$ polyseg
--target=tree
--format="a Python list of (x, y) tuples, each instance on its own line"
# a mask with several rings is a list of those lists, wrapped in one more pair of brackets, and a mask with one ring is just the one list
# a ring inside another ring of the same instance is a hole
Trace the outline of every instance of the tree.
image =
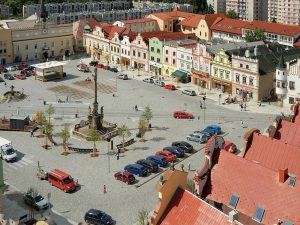
[(124, 124), (122, 125), (119, 127), (118, 127), (117, 131), (118, 137), (119, 135), (122, 139), (122, 149), (125, 150), (125, 145), (124, 147), (125, 142), (125, 138), (129, 138), (132, 134), (129, 130), (127, 126)]
[(60, 136), (63, 142), (63, 153), (61, 154), (66, 155), (68, 154), (67, 149), (67, 144), (68, 140), (70, 137), (70, 132), (69, 127), (65, 125), (63, 129), (61, 131)]
[(45, 111), (46, 115), (47, 113), (48, 118), (48, 122), (51, 123), (50, 121), (51, 119), (51, 115), (55, 113), (55, 108), (50, 104), (46, 110)]
[(46, 149), (48, 149), (48, 137), (52, 135), (53, 130), (53, 126), (49, 123), (44, 115), (42, 115), (41, 118), (41, 123), (40, 121), (41, 129), (42, 133), (45, 134), (45, 145), (43, 147)]
[(207, 14), (214, 14), (215, 12), (213, 7), (210, 3), (207, 10)]
[(195, 192), (195, 184), (193, 180), (192, 179), (188, 179), (188, 183), (187, 184), (190, 190), (194, 195)]
[(142, 209), (142, 210), (138, 212), (138, 225), (147, 225), (148, 223), (148, 212), (146, 210)]
[(98, 156), (96, 145), (96, 142), (101, 140), (101, 138), (98, 134), (96, 129), (93, 129), (91, 130), (89, 136), (90, 134), (89, 140), (92, 141), (93, 141), (93, 152), (91, 154), (92, 157), (94, 157)]
[(147, 123), (149, 129), (150, 127), (150, 121), (153, 117), (152, 111), (149, 105), (147, 105), (144, 110), (142, 114), (142, 115), (145, 119)]
[(238, 17), (237, 13), (233, 10), (231, 10), (227, 11), (227, 14), (226, 14), (228, 18), (234, 19), (238, 18)]
[(250, 30), (246, 32), (245, 39), (247, 42), (264, 41), (266, 37), (265, 36), (264, 31), (265, 33), (265, 29), (259, 28), (255, 28), (254, 30)]
[(138, 125), (139, 132), (141, 136), (141, 140), (139, 141), (143, 142), (145, 141), (144, 136), (147, 129), (147, 122), (143, 116), (141, 116), (139, 120)]
[(272, 19), (272, 23), (277, 23), (277, 20), (274, 16)]

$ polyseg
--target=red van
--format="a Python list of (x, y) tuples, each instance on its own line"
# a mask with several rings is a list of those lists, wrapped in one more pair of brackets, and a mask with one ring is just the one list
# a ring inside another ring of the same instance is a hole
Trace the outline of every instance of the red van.
[(76, 188), (76, 184), (74, 180), (69, 174), (62, 171), (58, 169), (54, 169), (54, 170), (48, 173), (48, 180), (50, 184), (55, 186), (61, 189), (65, 192), (70, 192), (75, 190)]

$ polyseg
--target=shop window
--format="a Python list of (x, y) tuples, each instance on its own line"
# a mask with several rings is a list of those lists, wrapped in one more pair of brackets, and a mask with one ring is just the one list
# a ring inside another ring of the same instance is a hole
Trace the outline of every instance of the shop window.
[(295, 90), (295, 82), (293, 81), (289, 81), (289, 89), (291, 90)]
[(289, 97), (289, 104), (294, 104), (295, 103), (295, 99), (293, 97)]

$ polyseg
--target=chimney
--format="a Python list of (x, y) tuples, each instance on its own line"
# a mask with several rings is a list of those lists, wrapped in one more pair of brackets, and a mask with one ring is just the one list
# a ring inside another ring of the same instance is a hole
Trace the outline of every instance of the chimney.
[(279, 169), (279, 181), (280, 183), (284, 183), (286, 181), (288, 174), (288, 169), (286, 168), (284, 169)]

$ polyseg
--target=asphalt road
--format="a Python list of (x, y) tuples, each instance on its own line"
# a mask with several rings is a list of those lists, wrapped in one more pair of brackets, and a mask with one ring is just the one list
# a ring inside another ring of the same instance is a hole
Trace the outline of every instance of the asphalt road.
[[(107, 93), (99, 92), (98, 104), (104, 106), (105, 120), (119, 124), (127, 124), (134, 136), (137, 131), (137, 124), (142, 109), (149, 105), (153, 112), (152, 131), (146, 133), (147, 142), (143, 143), (138, 142), (128, 147), (128, 151), (120, 156), (120, 160), (116, 160), (114, 153), (106, 154), (108, 147), (106, 142), (96, 143), (101, 156), (92, 159), (89, 155), (73, 153), (66, 157), (60, 155), (62, 148), (61, 144), (46, 151), (42, 146), (44, 139), (31, 138), (28, 133), (0, 131), (0, 136), (11, 140), (20, 154), (19, 162), (8, 164), (4, 163), (4, 170), (5, 182), (24, 192), (30, 187), (35, 187), (45, 195), (51, 193), (50, 200), (54, 210), (77, 222), (83, 221), (83, 215), (90, 208), (98, 208), (108, 213), (116, 220), (116, 224), (125, 225), (133, 224), (137, 219), (138, 211), (142, 209), (149, 211), (154, 209), (158, 196), (157, 192), (154, 187), (160, 176), (158, 176), (138, 188), (134, 185), (128, 186), (114, 179), (113, 174), (129, 163), (133, 163), (139, 159), (144, 158), (163, 148), (176, 140), (184, 140), (187, 135), (195, 130), (199, 130), (212, 123), (219, 123), (225, 133), (225, 138), (234, 141), (240, 149), (243, 143), (243, 134), (250, 128), (254, 127), (263, 131), (270, 122), (265, 115), (233, 111), (219, 107), (215, 102), (207, 100), (205, 112), (200, 107), (200, 97), (185, 96), (178, 91), (171, 91), (137, 80), (115, 80), (116, 74), (99, 69), (98, 74), (99, 78), (98, 82), (111, 86), (111, 91), (117, 87), (117, 92)], [(0, 113), (8, 117), (13, 113), (33, 115), (37, 111), (43, 111), (47, 105), (43, 106), (43, 101), (50, 102), (56, 102), (58, 98), (65, 99), (67, 95), (71, 103), (61, 103), (54, 104), (56, 110), (53, 121), (55, 125), (54, 138), (60, 144), (59, 132), (63, 124), (73, 125), (86, 117), (88, 110), (88, 104), (93, 102), (92, 98), (75, 99), (70, 94), (64, 93), (64, 87), (60, 93), (47, 89), (62, 85), (76, 89), (81, 92), (93, 94), (93, 89), (76, 85), (74, 82), (84, 80), (87, 76), (91, 77), (91, 73), (83, 73), (75, 69), (80, 60), (69, 61), (64, 70), (70, 75), (66, 79), (48, 82), (44, 83), (33, 79), (8, 81), (7, 87), (0, 88), (0, 95), (9, 90), (10, 85), (14, 85), (16, 90), (23, 90), (29, 96), (23, 101), (0, 104)], [(68, 194), (51, 186), (45, 181), (40, 181), (35, 177), (38, 160), (46, 171), (58, 168), (70, 173), (81, 184), (81, 188), (74, 193)], [(182, 163), (187, 166), (190, 162), (192, 169), (197, 169), (202, 165), (204, 158), (203, 151), (199, 152), (178, 163), (177, 168)], [(193, 114), (196, 119), (190, 120), (179, 120), (172, 117), (173, 111), (182, 109)], [(81, 141), (71, 137), (70, 143), (74, 146), (92, 147), (92, 143)], [(140, 184), (152, 178), (154, 175), (144, 178), (138, 178)], [(192, 143), (196, 149), (201, 149), (203, 145)], [(108, 192), (104, 195), (103, 190), (104, 183), (107, 187)], [(137, 112), (133, 109), (136, 104), (141, 110)], [(114, 143), (120, 143), (120, 138), (115, 138)], [(79, 118), (75, 118), (75, 113), (79, 114)], [(241, 119), (244, 124), (242, 128), (240, 123)], [(195, 173), (190, 171), (190, 177)], [(111, 96), (115, 93), (116, 97)]]

